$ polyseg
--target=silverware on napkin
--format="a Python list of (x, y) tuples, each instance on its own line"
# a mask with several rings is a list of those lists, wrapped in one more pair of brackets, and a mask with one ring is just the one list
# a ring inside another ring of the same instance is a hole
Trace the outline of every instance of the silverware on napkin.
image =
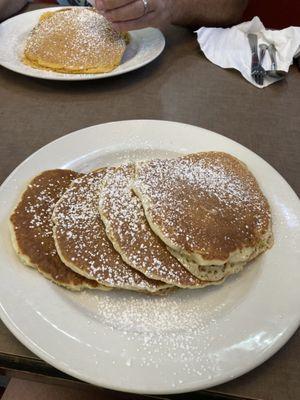
[(266, 52), (267, 51), (268, 51), (271, 61), (271, 68), (270, 70), (266, 70), (266, 75), (275, 78), (283, 78), (287, 73), (286, 71), (282, 71), (277, 69), (276, 52), (277, 51), (274, 45), (275, 44), (270, 44), (270, 45), (263, 43), (259, 45), (260, 53), (259, 59), (260, 61), (261, 66), (262, 65)]
[(258, 85), (262, 86), (264, 81), (264, 76), (266, 75), (266, 71), (265, 70), (262, 66), (258, 56), (258, 42), (257, 35), (255, 34), (248, 34), (248, 39), (250, 46), (252, 55), (251, 66), (251, 74), (253, 78)]

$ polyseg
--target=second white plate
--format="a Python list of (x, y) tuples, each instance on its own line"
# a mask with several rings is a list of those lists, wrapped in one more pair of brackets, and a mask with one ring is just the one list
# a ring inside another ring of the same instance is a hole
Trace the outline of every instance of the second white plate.
[(47, 11), (54, 11), (63, 7), (54, 7), (36, 10), (18, 15), (4, 22), (0, 26), (0, 65), (1, 65), (13, 71), (29, 76), (43, 79), (71, 81), (99, 79), (110, 77), (118, 75), (135, 70), (149, 63), (159, 56), (165, 47), (165, 40), (163, 35), (158, 29), (152, 28), (148, 28), (130, 32), (131, 40), (126, 50), (121, 63), (118, 67), (109, 73), (97, 74), (65, 74), (32, 68), (24, 64), (21, 59), (26, 39), (31, 31), (38, 22), (41, 15)]

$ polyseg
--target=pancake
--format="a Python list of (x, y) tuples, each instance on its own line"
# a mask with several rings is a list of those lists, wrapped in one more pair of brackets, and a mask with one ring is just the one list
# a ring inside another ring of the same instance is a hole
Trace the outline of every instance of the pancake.
[(254, 177), (244, 164), (234, 157), (228, 154), (219, 152), (205, 152), (185, 156), (175, 159), (150, 161), (137, 163), (136, 168), (136, 179), (133, 185), (133, 189), (142, 202), (146, 217), (152, 229), (165, 243), (180, 260), (186, 259), (185, 267), (198, 277), (198, 269), (191, 266), (220, 266), (244, 263), (251, 260), (255, 256), (271, 247), (273, 241), (271, 225), (271, 215), (269, 205)]
[[(141, 202), (131, 189), (131, 186), (135, 176), (135, 167), (132, 163), (118, 167), (109, 169), (103, 180), (99, 200), (99, 210), (102, 220), (105, 225), (107, 235), (114, 247), (118, 252), (126, 263), (150, 278), (160, 280), (169, 284), (183, 288), (197, 288), (207, 286), (213, 282), (202, 281), (198, 279), (189, 272), (170, 254), (165, 245), (151, 229), (145, 216)], [(222, 283), (217, 281), (213, 275), (215, 283)]]
[(225, 278), (233, 274), (241, 272), (247, 263), (246, 262), (234, 263), (227, 263), (220, 265), (201, 265), (180, 253), (168, 247), (167, 248), (169, 251), (189, 272), (196, 276), (200, 279), (208, 280), (217, 284), (220, 282), (223, 283)]
[(247, 264), (249, 262), (256, 258), (259, 254), (266, 250), (264, 243), (262, 241), (261, 247), (258, 245), (255, 250), (246, 262), (240, 262), (234, 263), (228, 262), (224, 264), (220, 265), (201, 265), (196, 262), (192, 259), (174, 250), (169, 247), (167, 247), (171, 254), (184, 266), (193, 274), (201, 279), (205, 279), (213, 281), (217, 281), (223, 280), (227, 277), (233, 274), (236, 274), (242, 271)]
[(102, 73), (111, 71), (119, 65), (126, 48), (126, 42), (128, 37), (114, 30), (110, 22), (92, 8), (67, 8), (52, 12), (47, 12), (42, 15), (38, 24), (31, 32), (26, 42), (24, 51), (23, 62), (35, 68), (47, 69), (63, 73)]
[(98, 211), (99, 193), (99, 187), (106, 172), (106, 169), (100, 169), (79, 178), (74, 181), (70, 187), (64, 194), (56, 206), (53, 213), (54, 228), (53, 232), (57, 250), (63, 262), (69, 267), (80, 274), (90, 279), (94, 279), (105, 286), (153, 293), (165, 289), (170, 286), (164, 283), (150, 279), (146, 277), (126, 264), (115, 250), (106, 235), (104, 226), (102, 222)]
[(56, 251), (52, 233), (53, 224), (51, 218), (55, 204), (66, 189), (75, 178), (79, 176), (75, 171), (55, 169), (43, 172), (37, 176), (31, 181), (22, 195), (20, 201), (10, 217), (10, 221), (11, 235), (14, 248), (23, 263), (31, 267), (35, 268), (48, 279), (57, 284), (73, 290), (79, 290), (85, 288), (96, 288), (100, 286), (96, 281), (87, 279), (77, 274), (65, 266), (61, 261)]

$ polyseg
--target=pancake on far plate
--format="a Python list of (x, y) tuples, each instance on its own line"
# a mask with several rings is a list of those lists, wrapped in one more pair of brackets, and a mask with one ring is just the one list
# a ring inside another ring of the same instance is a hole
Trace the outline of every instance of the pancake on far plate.
[(74, 272), (63, 264), (58, 255), (55, 246), (52, 232), (53, 224), (51, 219), (54, 206), (69, 185), (79, 174), (70, 170), (66, 170), (56, 169), (43, 172), (31, 180), (31, 181), (23, 193), (19, 202), (12, 214), (10, 218), (10, 223), (12, 242), (15, 250), (24, 264), (37, 269), (44, 276), (57, 284), (72, 290), (79, 290), (85, 288), (99, 288), (100, 285), (94, 280), (90, 280)]
[(46, 69), (58, 72), (74, 74), (79, 73), (102, 73), (111, 71), (119, 65), (126, 48), (127, 36), (114, 30), (110, 22), (108, 21), (94, 9), (90, 8), (74, 8), (61, 9), (53, 12), (47, 12), (42, 15), (38, 24), (31, 32), (26, 42), (23, 58), (24, 63), (35, 68)]
[(107, 237), (98, 209), (99, 197), (99, 188), (106, 173), (106, 169), (99, 169), (75, 180), (59, 201), (56, 206), (53, 213), (54, 229), (53, 228), (55, 242), (57, 250), (63, 262), (70, 268), (88, 278), (97, 280), (101, 284), (110, 287), (152, 293), (164, 290), (171, 286), (157, 280), (151, 280), (125, 263), (116, 251)]
[(171, 255), (166, 246), (152, 230), (149, 225), (145, 216), (141, 201), (133, 192), (131, 187), (135, 176), (135, 168), (134, 164), (129, 164), (109, 169), (103, 180), (99, 200), (99, 211), (106, 228), (106, 232), (114, 247), (122, 257), (124, 261), (132, 267), (141, 272), (150, 278), (157, 279), (172, 285), (184, 288), (197, 288), (206, 286), (213, 283), (222, 283), (222, 280), (212, 282), (199, 280), (180, 264), (176, 258)]
[(226, 153), (218, 152), (205, 152), (183, 156), (175, 159), (140, 162), (136, 164), (136, 179), (132, 187), (141, 200), (148, 221), (152, 229), (165, 243), (176, 257), (181, 261), (190, 272), (196, 276), (201, 277), (201, 266), (214, 266), (224, 268), (242, 269), (243, 265), (272, 246), (273, 240), (270, 208), (267, 200), (261, 191), (257, 182), (246, 166), (236, 158)]

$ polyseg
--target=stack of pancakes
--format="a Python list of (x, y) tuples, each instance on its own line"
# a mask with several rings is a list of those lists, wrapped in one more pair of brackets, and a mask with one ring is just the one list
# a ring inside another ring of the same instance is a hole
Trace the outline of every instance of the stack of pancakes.
[(26, 42), (23, 57), (23, 62), (28, 65), (35, 68), (52, 70), (56, 72), (76, 74), (79, 73), (102, 73), (111, 71), (119, 65), (126, 48), (126, 44), (128, 40), (128, 34), (122, 34), (114, 30), (110, 22), (92, 8), (65, 8), (57, 11), (43, 13), (38, 24), (31, 32)]
[(27, 187), (10, 219), (13, 245), (17, 253), (25, 264), (35, 268), (46, 277), (56, 283), (70, 289), (77, 290), (88, 288), (107, 290), (115, 288), (151, 293), (163, 293), (174, 288), (199, 288), (223, 283), (226, 277), (242, 270), (247, 263), (271, 247), (273, 241), (270, 208), (254, 177), (244, 164), (229, 154), (218, 152), (206, 152), (183, 156), (175, 159), (154, 160), (95, 170), (87, 174), (81, 174), (68, 170), (58, 170), (45, 171), (33, 179)]

